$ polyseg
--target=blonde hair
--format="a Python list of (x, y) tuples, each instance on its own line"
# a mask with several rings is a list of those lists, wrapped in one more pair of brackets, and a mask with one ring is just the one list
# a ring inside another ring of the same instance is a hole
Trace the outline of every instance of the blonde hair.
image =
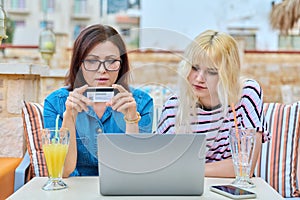
[(239, 100), (241, 96), (242, 86), (242, 79), (240, 76), (240, 60), (238, 47), (236, 41), (228, 34), (211, 30), (207, 30), (196, 37), (187, 47), (184, 53), (184, 58), (179, 65), (179, 100), (178, 113), (176, 117), (176, 127), (177, 131), (182, 131), (189, 132), (191, 131), (189, 127), (192, 118), (196, 116), (196, 107), (197, 103), (202, 104), (194, 94), (190, 84), (187, 79), (191, 70), (193, 64), (197, 63), (210, 68), (216, 69), (218, 72), (219, 80), (217, 86), (218, 97), (225, 115), (228, 111), (228, 105), (232, 103), (236, 104)]

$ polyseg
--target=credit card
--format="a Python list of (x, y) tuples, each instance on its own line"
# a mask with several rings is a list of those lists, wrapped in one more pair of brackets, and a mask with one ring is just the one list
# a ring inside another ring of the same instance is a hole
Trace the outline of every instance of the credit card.
[(106, 102), (110, 101), (113, 96), (114, 96), (115, 92), (113, 87), (88, 87), (85, 93), (86, 93), (86, 97), (88, 98), (94, 102)]

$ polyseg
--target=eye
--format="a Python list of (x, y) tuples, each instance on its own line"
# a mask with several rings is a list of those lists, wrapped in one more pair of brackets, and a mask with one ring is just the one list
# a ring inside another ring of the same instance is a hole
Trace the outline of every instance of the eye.
[(199, 69), (199, 67), (193, 66), (192, 67), (193, 72), (194, 71), (198, 71)]
[(88, 59), (84, 61), (90, 64), (94, 64), (98, 62), (98, 60), (91, 59)]
[(112, 59), (110, 60), (105, 60), (105, 62), (109, 65), (110, 65), (116, 62), (118, 60)]
[(215, 69), (208, 69), (207, 72), (209, 75), (218, 75), (218, 71)]

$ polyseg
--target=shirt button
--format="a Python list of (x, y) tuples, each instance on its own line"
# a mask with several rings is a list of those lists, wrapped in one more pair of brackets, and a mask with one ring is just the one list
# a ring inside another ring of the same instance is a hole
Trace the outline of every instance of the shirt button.
[(101, 128), (100, 127), (97, 131), (98, 134), (103, 132)]

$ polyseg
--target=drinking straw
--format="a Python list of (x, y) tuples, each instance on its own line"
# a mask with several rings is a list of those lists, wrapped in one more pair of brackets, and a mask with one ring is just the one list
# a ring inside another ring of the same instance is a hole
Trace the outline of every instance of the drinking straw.
[[(238, 141), (237, 140), (238, 146), (238, 151), (239, 153), (241, 149), (240, 146), (239, 136), (238, 129), (238, 125), (235, 109), (234, 105), (232, 102), (231, 107), (233, 112), (234, 120), (235, 127), (236, 137)], [(242, 167), (240, 166), (240, 172), (240, 176), (242, 176)], [(240, 163), (239, 163), (239, 165), (242, 165)]]
[(60, 115), (58, 114), (56, 118), (55, 129), (55, 138), (59, 140), (58, 131), (58, 122)]

